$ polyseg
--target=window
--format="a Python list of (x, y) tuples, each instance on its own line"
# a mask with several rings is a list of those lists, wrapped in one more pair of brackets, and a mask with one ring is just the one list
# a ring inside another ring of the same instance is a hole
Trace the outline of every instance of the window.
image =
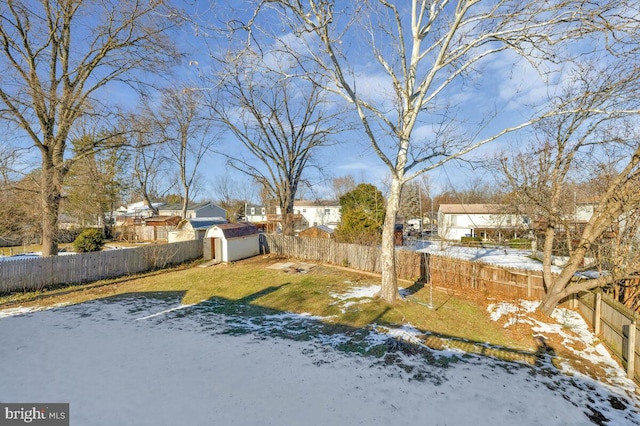
[(265, 215), (266, 211), (265, 207), (262, 207), (261, 210), (261, 214), (264, 215)]
[(250, 211), (251, 215), (254, 215), (255, 213), (255, 208), (253, 207), (251, 207)]

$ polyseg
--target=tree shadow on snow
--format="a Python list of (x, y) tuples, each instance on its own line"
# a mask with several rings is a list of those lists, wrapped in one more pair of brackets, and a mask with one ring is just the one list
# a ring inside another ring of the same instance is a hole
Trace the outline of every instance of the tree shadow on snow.
[[(355, 327), (334, 322), (330, 319), (288, 312), (261, 306), (256, 301), (288, 285), (284, 283), (261, 290), (238, 299), (215, 297), (193, 305), (180, 305), (185, 292), (143, 292), (119, 294), (68, 307), (55, 308), (63, 310), (71, 309), (87, 313), (100, 311), (101, 304), (108, 304), (137, 320), (151, 321), (154, 326), (165, 324), (169, 327), (196, 329), (208, 334), (250, 335), (259, 340), (272, 339), (309, 342), (310, 346), (303, 351), (317, 366), (326, 365), (330, 367), (337, 354), (360, 357), (372, 367), (384, 369), (386, 375), (400, 377), (414, 381), (424, 381), (439, 385), (447, 381), (446, 369), (460, 363), (481, 365), (490, 360), (494, 368), (500, 368), (511, 374), (524, 369), (532, 376), (547, 382), (550, 389), (564, 394), (577, 388), (585, 392), (594, 393), (594, 384), (569, 378), (554, 366), (555, 351), (543, 337), (538, 341), (536, 351), (522, 351), (414, 328), (408, 329), (382, 320), (384, 310), (365, 327)], [(606, 424), (606, 416), (596, 407), (590, 407), (585, 414), (593, 424)], [(621, 397), (609, 397), (611, 409), (630, 410), (633, 404)]]

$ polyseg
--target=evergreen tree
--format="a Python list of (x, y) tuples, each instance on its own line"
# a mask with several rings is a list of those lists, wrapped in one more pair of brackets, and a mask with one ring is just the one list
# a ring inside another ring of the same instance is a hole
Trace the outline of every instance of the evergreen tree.
[(365, 244), (379, 244), (380, 242), (385, 213), (385, 201), (380, 191), (373, 185), (364, 183), (359, 185), (353, 190), (340, 197), (341, 211), (341, 222), (335, 231), (337, 240), (343, 242)]

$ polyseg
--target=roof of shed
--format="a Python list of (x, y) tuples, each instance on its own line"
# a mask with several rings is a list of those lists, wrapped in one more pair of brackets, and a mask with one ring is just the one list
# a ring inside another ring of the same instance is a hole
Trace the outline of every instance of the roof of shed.
[(258, 230), (256, 226), (252, 224), (248, 223), (226, 223), (213, 226), (212, 228), (216, 228), (221, 230), (225, 238), (229, 239), (238, 237), (251, 235), (258, 234)]

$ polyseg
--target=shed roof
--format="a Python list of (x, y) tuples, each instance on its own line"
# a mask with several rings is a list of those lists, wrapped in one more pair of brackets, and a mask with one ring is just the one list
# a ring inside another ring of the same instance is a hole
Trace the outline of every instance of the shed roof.
[(251, 235), (258, 234), (258, 228), (254, 224), (246, 223), (223, 223), (225, 224), (213, 225), (212, 229), (216, 228), (222, 231), (224, 237), (228, 239), (233, 238)]

